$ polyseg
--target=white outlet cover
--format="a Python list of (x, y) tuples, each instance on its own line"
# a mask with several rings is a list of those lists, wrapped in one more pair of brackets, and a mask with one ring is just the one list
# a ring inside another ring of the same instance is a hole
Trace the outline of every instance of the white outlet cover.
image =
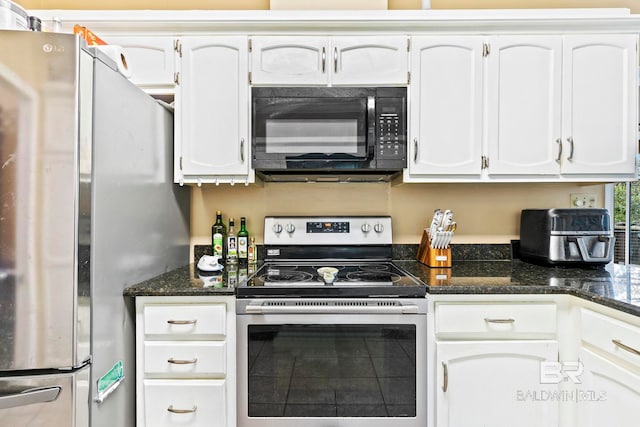
[(591, 193), (572, 193), (570, 196), (570, 204), (572, 208), (595, 208), (596, 206), (597, 198), (595, 194)]

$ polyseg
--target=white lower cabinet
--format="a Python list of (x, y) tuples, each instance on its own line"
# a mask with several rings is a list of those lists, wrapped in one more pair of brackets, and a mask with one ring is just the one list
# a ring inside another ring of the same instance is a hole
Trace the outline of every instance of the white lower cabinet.
[(582, 365), (583, 372), (580, 376), (581, 384), (577, 385), (574, 397), (577, 406), (576, 411), (577, 421), (576, 425), (582, 427), (610, 426), (623, 427), (636, 427), (639, 423), (637, 413), (640, 402), (640, 374), (627, 369), (622, 365), (604, 357), (594, 352), (583, 348), (579, 354), (579, 359)]
[(557, 329), (556, 306), (553, 302), (488, 301), (435, 302), (434, 310), (435, 351), (432, 387), (435, 427), (477, 426), (508, 427), (516, 426), (547, 427), (559, 425), (559, 412), (558, 401), (544, 397), (558, 392), (558, 383), (546, 384), (541, 381), (541, 368), (546, 363), (553, 363), (558, 360), (559, 346), (556, 334)]
[(144, 391), (145, 395), (144, 404), (147, 410), (146, 426), (161, 427), (185, 426), (194, 427), (222, 427), (227, 426), (227, 413), (225, 405), (225, 380), (144, 380)]
[(236, 423), (235, 348), (235, 296), (186, 297), (136, 297), (136, 371), (137, 427), (205, 426), (212, 427), (234, 427)]
[(436, 362), (437, 373), (436, 402), (437, 427), (476, 426), (509, 427), (516, 426), (546, 427), (558, 425), (558, 401), (549, 401), (542, 398), (558, 388), (553, 385), (542, 387), (540, 383), (540, 367), (543, 362), (556, 360), (558, 352), (558, 344), (555, 340), (535, 341), (476, 341), (438, 342)]
[(574, 397), (577, 425), (581, 427), (593, 427), (605, 425), (628, 427), (638, 425), (637, 411), (640, 404), (640, 320), (633, 324), (614, 317), (617, 313), (604, 310), (595, 311), (582, 307), (580, 314), (581, 321), (580, 328), (581, 346), (579, 352), (579, 358), (581, 373), (579, 377), (580, 383), (575, 385)]

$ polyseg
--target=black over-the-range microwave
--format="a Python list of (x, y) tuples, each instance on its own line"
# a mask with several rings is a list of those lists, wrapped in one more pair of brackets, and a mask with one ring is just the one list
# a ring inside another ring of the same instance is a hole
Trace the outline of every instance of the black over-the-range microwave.
[(402, 171), (407, 161), (407, 91), (405, 87), (253, 87), (252, 95), (252, 166), (263, 179), (270, 181), (298, 181), (302, 180), (337, 181), (369, 181), (388, 180)]

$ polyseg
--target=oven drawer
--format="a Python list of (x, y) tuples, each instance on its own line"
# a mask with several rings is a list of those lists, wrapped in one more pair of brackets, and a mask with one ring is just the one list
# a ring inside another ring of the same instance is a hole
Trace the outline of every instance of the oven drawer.
[(507, 339), (532, 339), (553, 338), (556, 334), (556, 304), (540, 303), (464, 304), (437, 303), (435, 310), (435, 321), (436, 333), (439, 338)]
[(162, 427), (184, 426), (195, 427), (226, 427), (227, 421), (225, 394), (225, 380), (144, 380), (145, 426)]
[(226, 341), (207, 342), (197, 341), (172, 342), (160, 341), (145, 341), (144, 346), (144, 364), (146, 377), (165, 378), (184, 378), (195, 377), (224, 378), (226, 370)]
[(144, 332), (146, 338), (157, 339), (169, 339), (173, 340), (188, 339), (196, 340), (201, 339), (224, 339), (226, 329), (226, 304), (204, 304), (174, 305), (164, 304), (160, 305), (146, 304), (144, 308)]

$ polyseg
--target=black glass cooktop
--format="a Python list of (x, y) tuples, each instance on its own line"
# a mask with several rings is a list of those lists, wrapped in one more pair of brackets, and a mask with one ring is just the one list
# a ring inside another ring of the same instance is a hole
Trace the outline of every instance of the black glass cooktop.
[(390, 262), (343, 263), (339, 262), (321, 263), (282, 263), (266, 263), (244, 283), (240, 283), (236, 290), (238, 297), (256, 297), (261, 296), (284, 297), (326, 297), (330, 296), (349, 297), (420, 297), (426, 295), (426, 287), (416, 278)]

